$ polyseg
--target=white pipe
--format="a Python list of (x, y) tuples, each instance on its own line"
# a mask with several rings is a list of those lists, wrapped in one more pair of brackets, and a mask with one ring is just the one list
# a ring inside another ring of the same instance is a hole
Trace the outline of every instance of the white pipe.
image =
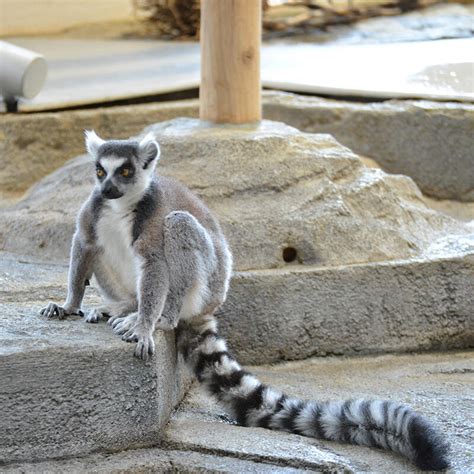
[(27, 99), (32, 99), (39, 93), (43, 86), (46, 78), (47, 70), (47, 65), (43, 56), (34, 52), (11, 44), (0, 40), (0, 94), (5, 99), (10, 99), (19, 97), (23, 97)]

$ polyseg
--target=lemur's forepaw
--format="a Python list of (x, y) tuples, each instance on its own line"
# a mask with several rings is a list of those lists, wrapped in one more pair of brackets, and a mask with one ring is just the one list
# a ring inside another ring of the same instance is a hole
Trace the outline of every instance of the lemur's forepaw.
[(134, 356), (141, 359), (145, 361), (149, 360), (153, 355), (155, 351), (155, 346), (154, 341), (152, 335), (148, 336), (140, 336), (136, 347), (134, 352)]
[(126, 342), (136, 342), (137, 344), (134, 354), (136, 357), (146, 361), (155, 353), (155, 345), (153, 339), (153, 331), (144, 327), (136, 322), (137, 314), (135, 313), (124, 318), (116, 323), (114, 330), (117, 334), (122, 333), (122, 339)]
[(40, 315), (45, 317), (49, 319), (54, 318), (63, 319), (67, 316), (72, 315), (78, 315), (83, 316), (83, 312), (78, 308), (72, 308), (65, 305), (64, 307), (50, 301), (46, 307), (42, 308), (39, 312)]
[(106, 311), (105, 311), (109, 317), (108, 324), (114, 327), (115, 322), (119, 319), (123, 319), (124, 318), (131, 313), (137, 311), (136, 305), (131, 305), (130, 302), (116, 302), (108, 305)]
[(137, 318), (137, 313), (133, 313), (129, 315), (124, 317), (115, 317), (111, 324), (110, 321), (109, 319), (109, 323), (112, 327), (113, 332), (119, 336), (123, 336), (127, 332), (135, 325)]
[(87, 313), (85, 317), (85, 322), (90, 323), (97, 323), (101, 320), (103, 315), (102, 312), (95, 308), (94, 308)]

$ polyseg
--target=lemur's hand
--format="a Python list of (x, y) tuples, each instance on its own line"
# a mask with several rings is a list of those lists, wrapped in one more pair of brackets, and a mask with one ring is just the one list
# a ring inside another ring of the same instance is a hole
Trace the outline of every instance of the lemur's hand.
[(155, 346), (154, 341), (152, 335), (139, 336), (137, 345), (134, 352), (134, 356), (141, 359), (145, 361), (152, 357), (155, 351)]
[(74, 308), (67, 304), (61, 306), (53, 302), (49, 302), (47, 306), (43, 308), (39, 312), (39, 314), (49, 319), (56, 317), (59, 319), (63, 319), (67, 316), (72, 315), (76, 315), (83, 316), (83, 313), (80, 308)]
[[(135, 315), (131, 315), (115, 325), (114, 330), (115, 334), (122, 334), (122, 340), (129, 342), (138, 342), (134, 353), (135, 357), (139, 358), (145, 361), (152, 357), (155, 351), (155, 346), (153, 338), (153, 330), (145, 326), (139, 322), (132, 323)], [(125, 330), (130, 325), (130, 329)]]

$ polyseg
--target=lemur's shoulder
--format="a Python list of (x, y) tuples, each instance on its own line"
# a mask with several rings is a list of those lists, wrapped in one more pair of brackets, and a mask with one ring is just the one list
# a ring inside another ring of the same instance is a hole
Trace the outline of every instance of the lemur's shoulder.
[(190, 189), (180, 182), (172, 178), (164, 176), (155, 176), (153, 180), (145, 194), (139, 202), (134, 210), (135, 214), (132, 232), (132, 242), (140, 244), (139, 240), (155, 241), (160, 239), (165, 218), (169, 213), (175, 211), (186, 211), (193, 215), (206, 229), (215, 232), (220, 232), (219, 226), (216, 220), (204, 202), (194, 193)]

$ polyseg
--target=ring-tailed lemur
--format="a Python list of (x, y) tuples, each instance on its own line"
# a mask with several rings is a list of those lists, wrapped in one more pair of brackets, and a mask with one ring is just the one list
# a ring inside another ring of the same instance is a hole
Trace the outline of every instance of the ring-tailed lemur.
[(64, 306), (50, 303), (39, 312), (45, 316), (62, 318), (70, 314), (82, 314), (81, 305), (88, 280), (94, 275), (106, 304), (88, 313), (85, 318), (87, 322), (96, 322), (106, 313), (114, 332), (128, 342), (137, 342), (135, 356), (147, 360), (154, 352), (153, 333), (155, 329), (172, 330), (181, 322), (178, 331), (178, 348), (198, 379), (230, 412), (241, 425), (266, 427), (318, 438), (389, 449), (407, 457), (422, 469), (441, 470), (447, 467), (447, 443), (427, 420), (407, 406), (389, 401), (352, 400), (341, 402), (304, 401), (288, 397), (258, 381), (256, 377), (245, 371), (228, 352), (225, 341), (218, 335), (214, 312), (224, 302), (231, 277), (232, 258), (224, 236), (216, 220), (206, 206), (187, 188), (173, 180), (155, 175), (155, 168), (160, 154), (159, 145), (150, 134), (140, 141), (124, 140), (103, 141), (93, 132), (86, 132), (86, 147), (95, 160), (97, 183), (89, 198), (81, 208), (72, 244), (68, 282), (68, 294)]

